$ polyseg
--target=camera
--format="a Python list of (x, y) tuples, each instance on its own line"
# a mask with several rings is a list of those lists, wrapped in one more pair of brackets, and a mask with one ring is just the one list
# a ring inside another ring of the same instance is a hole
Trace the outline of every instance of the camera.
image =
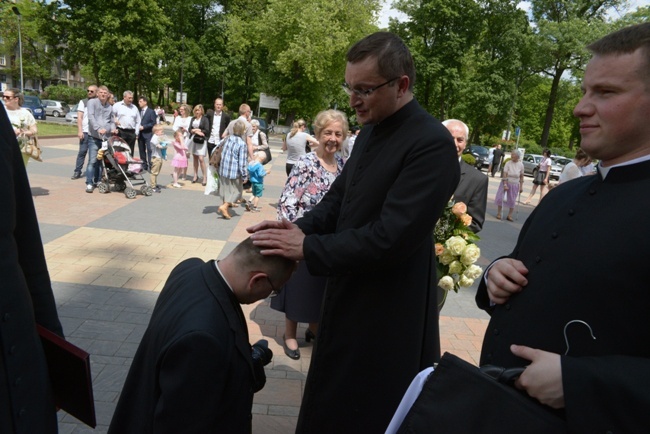
[(262, 367), (268, 365), (272, 359), (273, 355), (272, 351), (268, 347), (268, 340), (262, 339), (252, 345), (251, 351), (251, 355), (254, 363), (261, 363)]
[(272, 351), (268, 347), (268, 341), (263, 339), (252, 345), (251, 350), (251, 355), (253, 362), (253, 369), (254, 377), (253, 392), (255, 393), (262, 389), (266, 382), (266, 377), (264, 368), (272, 359), (273, 355)]

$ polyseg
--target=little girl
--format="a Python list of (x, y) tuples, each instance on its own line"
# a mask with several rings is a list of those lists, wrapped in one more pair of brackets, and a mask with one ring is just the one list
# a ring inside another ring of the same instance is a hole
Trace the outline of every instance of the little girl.
[(187, 147), (185, 146), (185, 142), (183, 133), (182, 129), (178, 129), (174, 135), (175, 142), (174, 140), (173, 145), (176, 153), (171, 163), (172, 167), (174, 167), (173, 178), (174, 182), (172, 186), (175, 188), (180, 188), (181, 186), (178, 182), (178, 178), (182, 175), (183, 171), (187, 169), (187, 159), (186, 155)]

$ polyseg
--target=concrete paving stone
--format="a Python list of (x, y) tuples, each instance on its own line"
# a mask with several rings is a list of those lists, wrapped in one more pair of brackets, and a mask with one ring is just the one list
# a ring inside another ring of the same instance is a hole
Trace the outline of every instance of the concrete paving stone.
[(121, 356), (127, 358), (131, 358), (136, 352), (139, 345), (139, 342), (133, 343), (129, 342), (125, 342), (120, 345), (118, 350), (115, 352), (115, 356)]
[(129, 367), (122, 365), (115, 365), (111, 364), (105, 366), (94, 382), (94, 388), (96, 387), (98, 390), (120, 392), (124, 383)]
[(297, 417), (257, 415), (253, 415), (253, 424), (252, 431), (256, 434), (285, 434), (294, 432), (297, 424)]
[(119, 395), (119, 393), (114, 391), (94, 391), (94, 400), (97, 402), (102, 402), (111, 403), (116, 402)]
[(106, 302), (106, 304), (111, 305), (134, 308), (152, 309), (159, 295), (143, 291), (126, 290), (122, 292), (115, 291), (110, 298)]
[(135, 325), (133, 330), (129, 335), (124, 341), (126, 343), (132, 343), (139, 344), (141, 341), (147, 328), (147, 325)]
[(44, 245), (69, 233), (76, 229), (76, 227), (71, 225), (51, 224), (46, 223), (42, 222), (39, 225), (42, 241)]
[[(306, 376), (307, 378), (306, 372), (296, 371), (286, 371), (286, 378), (289, 379), (297, 380), (302, 381), (306, 381)], [(302, 356), (301, 359), (302, 361)]]
[(274, 369), (274, 366), (273, 367), (271, 363), (270, 365), (273, 369), (268, 368), (265, 368), (265, 371), (267, 378), (272, 378), (283, 379), (287, 377), (287, 371)]
[(67, 317), (90, 319), (105, 321), (112, 321), (116, 319), (120, 313), (116, 311), (104, 310), (90, 309), (82, 307), (75, 307), (64, 305), (58, 308), (59, 315)]
[(145, 325), (149, 324), (149, 320), (151, 315), (150, 313), (124, 312), (121, 312), (116, 319), (118, 321), (122, 323), (131, 324), (138, 324)]
[(71, 283), (90, 284), (98, 278), (100, 275), (92, 273), (87, 273), (72, 271), (61, 270), (56, 273), (56, 280), (58, 281)]
[(124, 366), (129, 361), (130, 357), (129, 358), (116, 355), (114, 356), (91, 355), (91, 361), (93, 357), (97, 361), (95, 362), (105, 365), (113, 365)]
[(300, 403), (295, 406), (287, 406), (273, 405), (269, 405), (268, 410), (268, 415), (283, 416), (292, 416), (297, 417), (299, 413)]
[(264, 388), (255, 394), (254, 401), (259, 404), (281, 405), (290, 403), (292, 405), (300, 405), (301, 397), (301, 380), (267, 378), (266, 384)]
[(268, 408), (269, 406), (265, 404), (259, 404), (253, 403), (252, 407), (251, 412), (254, 416), (256, 414), (260, 415), (264, 415), (268, 414)]
[(147, 291), (153, 291), (161, 285), (162, 280), (158, 279), (149, 279), (132, 277), (122, 286), (125, 288), (135, 289)]
[(87, 350), (87, 351), (95, 356), (114, 356), (121, 346), (122, 342), (117, 341), (95, 340)]
[(74, 332), (74, 336), (83, 338), (104, 340), (123, 341), (133, 330), (133, 325), (131, 324), (115, 323), (108, 321), (87, 320)]

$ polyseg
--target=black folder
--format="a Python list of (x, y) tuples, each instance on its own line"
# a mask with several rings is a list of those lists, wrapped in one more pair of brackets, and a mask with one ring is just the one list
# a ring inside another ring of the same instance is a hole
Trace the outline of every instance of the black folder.
[(60, 408), (92, 428), (96, 428), (96, 420), (89, 357), (88, 353), (38, 324), (37, 327), (47, 361), (56, 406)]

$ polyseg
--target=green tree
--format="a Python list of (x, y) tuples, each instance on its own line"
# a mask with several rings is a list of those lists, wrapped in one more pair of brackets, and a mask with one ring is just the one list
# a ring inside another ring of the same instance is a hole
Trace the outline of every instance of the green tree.
[(561, 80), (564, 74), (583, 69), (588, 57), (584, 46), (606, 32), (605, 14), (608, 9), (622, 4), (624, 0), (532, 0), (532, 12), (536, 25), (536, 33), (538, 41), (538, 55), (535, 61), (540, 71), (552, 79), (547, 102), (543, 127), (540, 140), (540, 146), (547, 147), (551, 128)]

